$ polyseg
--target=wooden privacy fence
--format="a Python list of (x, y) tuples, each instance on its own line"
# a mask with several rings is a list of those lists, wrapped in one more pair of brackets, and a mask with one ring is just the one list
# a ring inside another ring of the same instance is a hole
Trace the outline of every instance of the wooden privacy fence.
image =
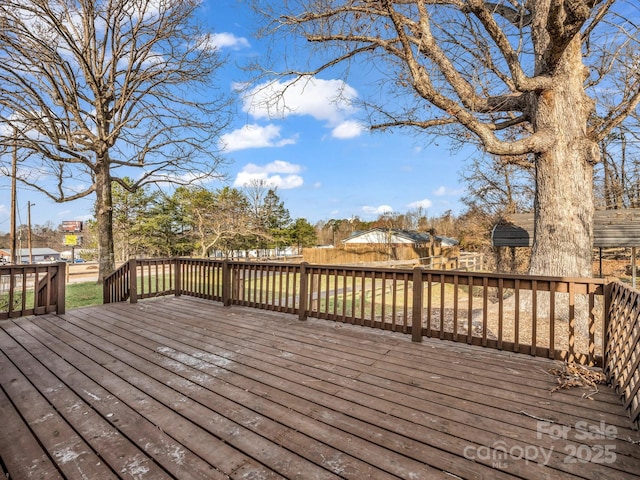
[(608, 307), (609, 319), (607, 333), (606, 359), (604, 369), (610, 381), (622, 398), (624, 406), (629, 412), (632, 420), (640, 427), (640, 292), (625, 286), (619, 282), (614, 282), (607, 287), (610, 291), (608, 297), (610, 302)]
[(589, 365), (602, 366), (606, 336), (603, 280), (520, 276), (471, 272), (457, 272), (416, 269), (390, 269), (325, 265), (228, 261), (177, 258), (171, 259), (131, 260), (104, 281), (104, 303), (169, 295), (191, 295), (221, 302), (225, 305), (240, 305), (295, 314), (301, 319), (313, 317), (412, 334), (414, 342), (426, 336)]
[(54, 312), (65, 313), (65, 273), (66, 263), (62, 263), (44, 264), (14, 265), (0, 266), (0, 319), (13, 318), (30, 315), (35, 315)]

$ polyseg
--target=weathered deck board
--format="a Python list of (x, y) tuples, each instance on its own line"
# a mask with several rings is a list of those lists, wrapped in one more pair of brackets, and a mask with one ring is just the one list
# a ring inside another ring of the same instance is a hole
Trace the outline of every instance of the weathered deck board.
[[(640, 433), (633, 431), (616, 394), (604, 386), (591, 400), (583, 398), (584, 389), (550, 392), (556, 381), (547, 371), (558, 364), (549, 360), (435, 340), (412, 344), (409, 336), (320, 320), (298, 321), (296, 317), (240, 307), (225, 308), (205, 300), (183, 297), (78, 309), (59, 315), (0, 321), (0, 459), (13, 478), (251, 478), (341, 478), (588, 479), (640, 479)], [(587, 438), (577, 427), (608, 428), (616, 438)], [(575, 459), (571, 453), (595, 459), (587, 463)], [(541, 426), (540, 418), (555, 422)]]

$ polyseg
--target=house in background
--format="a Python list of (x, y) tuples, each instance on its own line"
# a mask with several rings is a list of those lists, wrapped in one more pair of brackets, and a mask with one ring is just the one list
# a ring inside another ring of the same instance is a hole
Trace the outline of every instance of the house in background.
[[(50, 248), (31, 248), (32, 258), (32, 262), (29, 261), (29, 249), (18, 249), (19, 263), (23, 264), (36, 263), (48, 263), (61, 261), (60, 253)], [(0, 249), (0, 262), (5, 264), (10, 262), (11, 258), (11, 249)]]
[(356, 231), (341, 242), (345, 245), (400, 245), (411, 246), (414, 248), (421, 248), (438, 246), (441, 248), (454, 247), (458, 245), (458, 241), (448, 237), (432, 235), (427, 232), (422, 232), (400, 229), (394, 229), (374, 228), (366, 231)]
[(303, 249), (303, 257), (305, 262), (320, 264), (359, 264), (377, 262), (401, 262), (405, 264), (414, 264), (433, 265), (433, 258), (438, 257), (438, 264), (442, 264), (442, 258), (454, 257), (458, 255), (458, 241), (452, 238), (434, 235), (424, 232), (400, 229), (373, 228), (365, 231), (356, 231), (342, 241), (340, 246), (333, 249)]

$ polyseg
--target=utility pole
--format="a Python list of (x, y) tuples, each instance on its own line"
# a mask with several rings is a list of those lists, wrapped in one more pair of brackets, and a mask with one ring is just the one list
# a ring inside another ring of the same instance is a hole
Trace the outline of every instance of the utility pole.
[(17, 264), (18, 253), (16, 247), (16, 187), (17, 165), (17, 132), (14, 127), (14, 145), (12, 160), (11, 187), (11, 207), (10, 230), (11, 256), (10, 263), (13, 264)]
[(28, 227), (27, 238), (29, 254), (29, 263), (31, 264), (33, 263), (32, 242), (31, 216), (31, 207), (35, 205), (28, 201)]

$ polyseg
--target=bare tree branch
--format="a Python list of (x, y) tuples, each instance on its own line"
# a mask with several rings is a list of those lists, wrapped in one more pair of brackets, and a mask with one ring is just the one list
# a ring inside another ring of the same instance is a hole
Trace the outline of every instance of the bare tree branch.
[[(113, 268), (111, 205), (111, 182), (125, 185), (118, 173), (130, 176), (129, 167), (142, 170), (135, 185), (158, 181), (158, 176), (178, 181), (218, 175), (222, 163), (218, 145), (219, 133), (229, 120), (226, 112), (227, 100), (215, 90), (213, 75), (223, 63), (220, 53), (207, 43), (207, 34), (195, 23), (198, 1), (134, 2), (128, 0), (53, 2), (38, 0), (3, 0), (0, 9), (0, 147), (17, 142), (24, 168), (31, 166), (40, 172), (40, 182), (33, 187), (59, 201), (68, 201), (95, 194), (99, 238), (106, 240), (101, 246), (101, 275)], [(91, 187), (77, 191), (76, 184), (81, 180)], [(205, 93), (193, 98), (196, 88)]]
[(372, 129), (411, 127), (437, 135), (445, 134), (467, 143), (475, 142), (490, 154), (526, 159), (522, 165), (535, 164), (537, 238), (533, 248), (531, 273), (588, 276), (591, 272), (591, 254), (593, 206), (593, 166), (601, 160), (597, 140), (636, 113), (638, 102), (638, 77), (624, 61), (640, 49), (639, 34), (627, 12), (638, 12), (637, 2), (618, 0), (518, 0), (501, 1), (467, 0), (255, 0), (256, 7), (265, 13), (272, 4), (270, 34), (285, 35), (286, 45), (298, 46), (292, 39), (306, 38), (310, 68), (284, 68), (288, 72), (335, 72), (342, 66), (345, 78), (350, 69), (376, 64), (377, 88), (362, 100)]

